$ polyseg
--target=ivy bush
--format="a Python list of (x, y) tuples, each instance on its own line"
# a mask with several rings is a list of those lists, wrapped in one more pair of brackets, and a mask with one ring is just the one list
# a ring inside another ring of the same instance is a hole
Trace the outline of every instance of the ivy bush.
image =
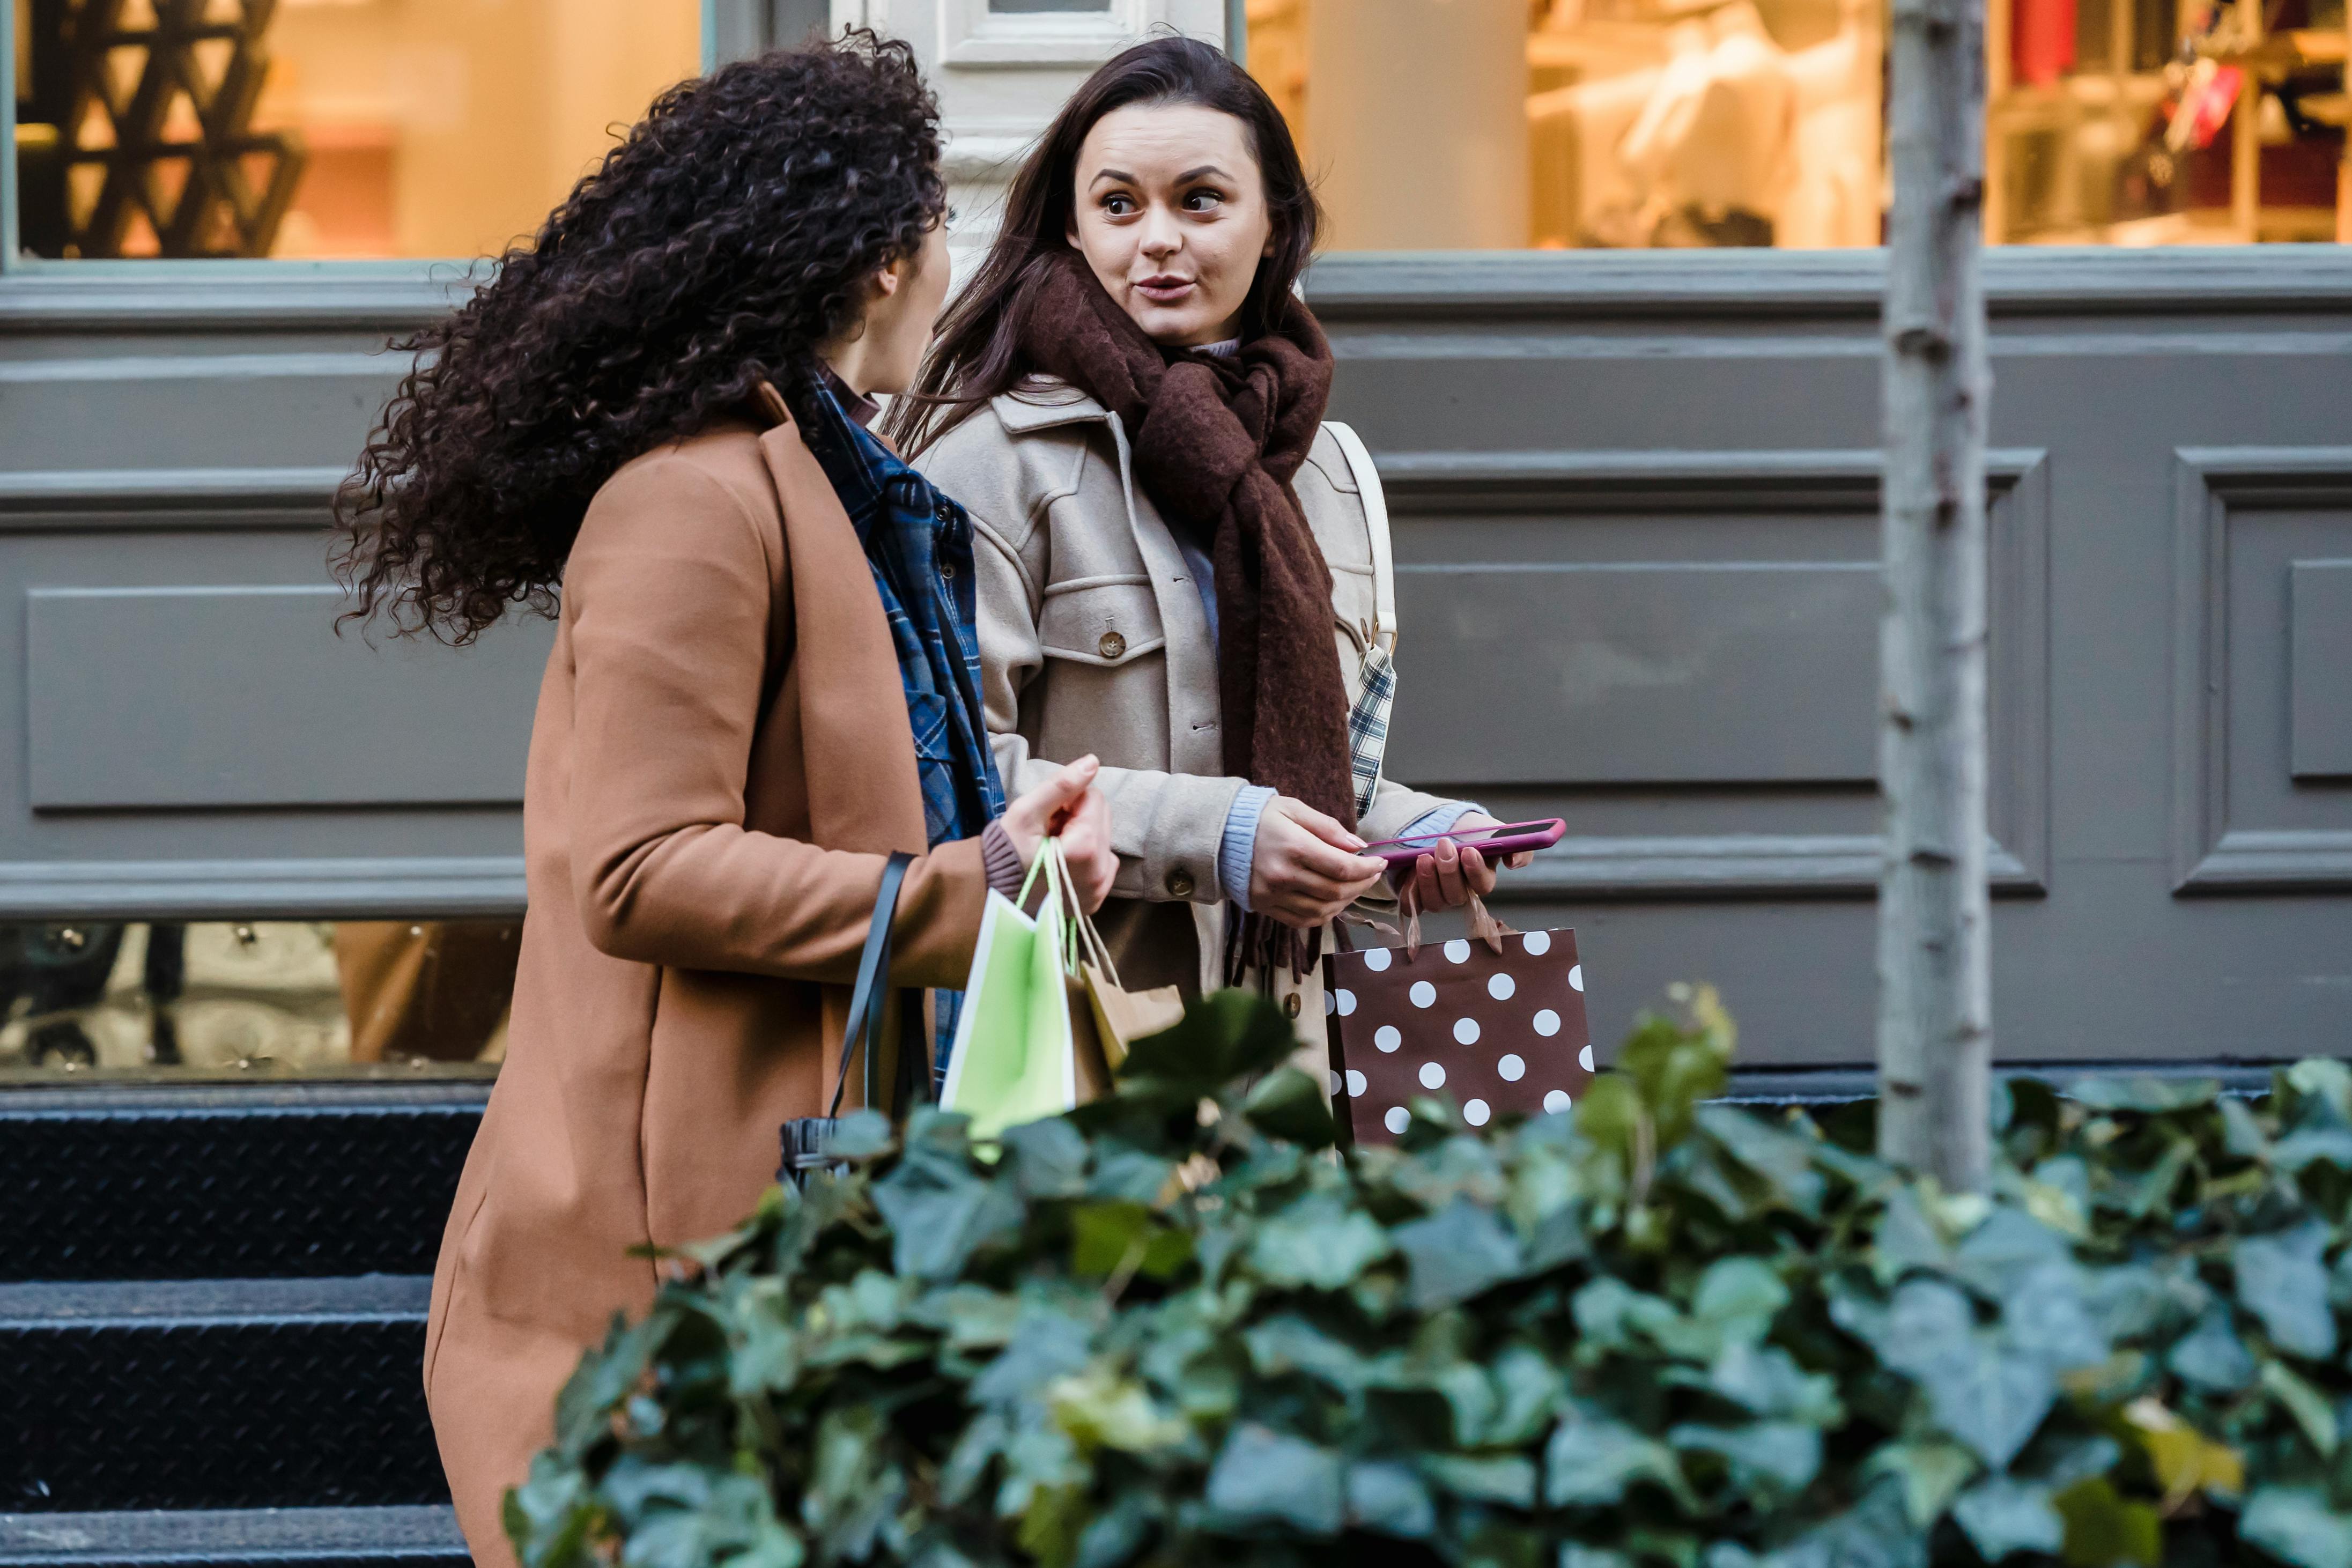
[(2305, 1060), (2252, 1104), (2200, 1082), (2099, 1079), (2066, 1090), (2014, 1081), (1998, 1095), (1999, 1177), (1990, 1196), (1951, 1195), (1867, 1155), (1868, 1130), (1721, 1105), (1733, 1029), (1704, 991), (1679, 1021), (1647, 1018), (1573, 1112), (1473, 1131), (1444, 1101), (1421, 1101), (1401, 1147), (1338, 1152), (1318, 1084), (1289, 1068), (1286, 1021), (1239, 993), (1213, 996), (1135, 1051), (1116, 1096), (974, 1150), (958, 1117), (919, 1112), (901, 1137), (870, 1116), (844, 1128), (849, 1171), (769, 1198), (744, 1226), (676, 1260), (649, 1317), (615, 1330), (563, 1391), (553, 1447), (508, 1501), (508, 1526), (528, 1568), (777, 1568), (879, 1563), (921, 1568), (1202, 1568), (1449, 1564), (1465, 1568), (1900, 1568), (1976, 1563), (2352, 1565), (2351, 1069)]

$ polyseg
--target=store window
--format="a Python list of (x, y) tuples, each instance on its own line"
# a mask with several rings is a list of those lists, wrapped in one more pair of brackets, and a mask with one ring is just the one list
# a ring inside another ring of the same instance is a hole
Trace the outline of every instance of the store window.
[(701, 0), (14, 0), (18, 235), (22, 250), (47, 258), (437, 258), (492, 254), (528, 233), (662, 89), (699, 70)]
[(97, 1077), (261, 1079), (284, 1076), (367, 1077), (490, 1072), (503, 1057), (507, 1013), (516, 971), (520, 923), (503, 921), (157, 922), (71, 921), (0, 924), (0, 1084)]
[[(1830, 248), (1878, 245), (1884, 207), (1885, 0), (1247, 0), (1247, 64), (1279, 102), (1321, 179), (1337, 249), (1750, 247)], [(1987, 237), (1995, 243), (2145, 245), (2352, 239), (2352, 165), (2346, 161), (2347, 20), (2341, 0), (1993, 0), (1989, 27)]]

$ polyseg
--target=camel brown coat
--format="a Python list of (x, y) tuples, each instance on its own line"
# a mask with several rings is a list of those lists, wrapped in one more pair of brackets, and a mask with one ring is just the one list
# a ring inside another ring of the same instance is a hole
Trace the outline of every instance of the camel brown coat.
[(423, 1370), (436, 1436), (469, 1547), (482, 1568), (513, 1564), (500, 1524), (501, 1498), (549, 1439), (560, 1385), (617, 1312), (641, 1313), (656, 1290), (655, 1264), (630, 1248), (684, 1243), (722, 1231), (747, 1215), (778, 1167), (781, 1122), (825, 1109), (853, 978), (887, 851), (916, 852), (898, 905), (892, 981), (908, 987), (959, 987), (966, 979), (986, 889), (978, 839), (928, 852), (910, 725), (883, 610), (859, 542), (823, 472), (790, 424), (719, 429), (642, 457), (619, 470), (594, 497), (572, 552), (530, 747), (524, 816), (529, 899), (505, 1062), (463, 1173), (435, 1279)]

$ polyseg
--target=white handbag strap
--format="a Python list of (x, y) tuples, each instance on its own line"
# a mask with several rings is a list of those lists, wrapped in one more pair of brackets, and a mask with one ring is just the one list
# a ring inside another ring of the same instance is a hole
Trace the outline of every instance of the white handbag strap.
[(1397, 633), (1393, 564), (1388, 514), (1382, 487), (1376, 467), (1365, 445), (1349, 426), (1337, 421), (1326, 421), (1324, 426), (1339, 442), (1359, 489), (1364, 509), (1375, 582), (1375, 614), (1374, 642), (1393, 653)]

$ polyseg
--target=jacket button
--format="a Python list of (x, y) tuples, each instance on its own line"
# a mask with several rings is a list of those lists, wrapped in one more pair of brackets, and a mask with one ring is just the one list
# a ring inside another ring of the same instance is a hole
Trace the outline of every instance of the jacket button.
[(1301, 996), (1297, 992), (1292, 992), (1284, 998), (1283, 1010), (1287, 1017), (1295, 1019), (1299, 1016), (1301, 1009)]
[(1165, 887), (1171, 897), (1180, 900), (1190, 899), (1195, 889), (1195, 882), (1192, 876), (1181, 868), (1171, 870), (1166, 879)]
[(1123, 656), (1127, 646), (1122, 636), (1115, 631), (1104, 633), (1098, 643), (1098, 653), (1105, 660), (1115, 660)]

